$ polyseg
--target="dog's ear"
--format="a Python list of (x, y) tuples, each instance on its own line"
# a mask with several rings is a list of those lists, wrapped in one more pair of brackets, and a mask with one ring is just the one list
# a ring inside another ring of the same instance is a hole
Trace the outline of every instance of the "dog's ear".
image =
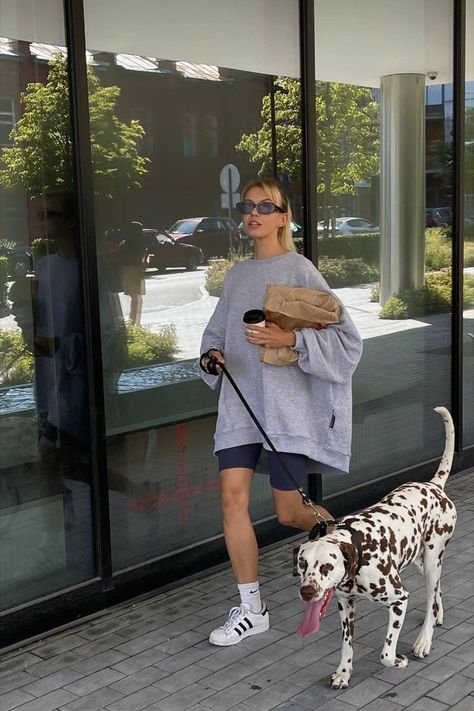
[(346, 573), (346, 577), (353, 581), (357, 572), (358, 562), (358, 555), (357, 550), (355, 545), (350, 543), (341, 542), (339, 546), (344, 559)]

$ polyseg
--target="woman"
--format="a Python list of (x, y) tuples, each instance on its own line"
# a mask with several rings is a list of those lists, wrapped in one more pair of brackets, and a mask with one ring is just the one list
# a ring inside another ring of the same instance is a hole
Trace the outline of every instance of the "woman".
[(142, 224), (138, 222), (130, 222), (125, 231), (125, 238), (121, 244), (120, 250), (120, 254), (122, 265), (122, 281), (124, 294), (130, 296), (130, 303), (129, 322), (133, 325), (140, 325), (143, 300), (143, 296), (145, 293), (145, 286), (143, 260), (145, 253), (143, 242), (143, 231)]
[[(301, 487), (305, 485), (307, 472), (314, 469), (316, 460), (320, 472), (347, 472), (349, 467), (351, 430), (351, 377), (361, 355), (361, 340), (342, 304), (339, 323), (320, 330), (311, 328), (286, 332), (270, 322), (263, 327), (245, 327), (241, 319), (245, 311), (262, 307), (268, 283), (330, 291), (327, 283), (309, 260), (295, 252), (290, 226), (291, 212), (288, 201), (279, 184), (273, 181), (259, 180), (248, 184), (236, 209), (241, 212), (245, 231), (254, 243), (255, 259), (239, 262), (227, 274), (222, 295), (203, 335), (201, 351), (205, 355), (210, 349), (218, 362), (225, 363), (268, 435)], [(209, 359), (203, 354), (201, 362), (207, 384), (220, 390), (214, 449), (219, 462), (223, 519), (225, 540), (242, 603), (231, 610), (225, 624), (210, 633), (210, 642), (223, 647), (269, 629), (269, 615), (261, 598), (258, 580), (258, 547), (248, 511), (252, 479), (262, 447), (263, 439), (229, 382), (220, 371), (217, 378), (208, 372)], [(276, 514), (282, 524), (309, 531), (315, 524), (315, 513), (303, 501), (273, 452), (268, 453), (270, 480)], [(267, 348), (292, 347), (298, 354), (297, 365), (278, 366), (262, 363), (259, 356), (260, 346)], [(332, 518), (324, 508), (318, 507), (320, 518)]]

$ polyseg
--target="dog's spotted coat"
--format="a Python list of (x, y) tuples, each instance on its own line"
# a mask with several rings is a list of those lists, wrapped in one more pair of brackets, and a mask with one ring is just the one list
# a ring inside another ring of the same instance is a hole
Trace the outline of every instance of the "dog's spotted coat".
[[(427, 605), (424, 623), (412, 649), (416, 658), (429, 655), (434, 625), (442, 625), (443, 617), (440, 583), (442, 561), (446, 546), (452, 536), (456, 520), (456, 509), (444, 492), (444, 487), (451, 468), (454, 448), (454, 428), (450, 413), (444, 408), (435, 408), (445, 421), (446, 443), (439, 469), (429, 483), (409, 483), (402, 485), (382, 499), (379, 503), (357, 514), (343, 518), (338, 528), (317, 540), (308, 542), (300, 546), (298, 558), (298, 570), (301, 579), (300, 596), (304, 601), (319, 600), (332, 588), (336, 588), (342, 627), (342, 646), (340, 664), (330, 680), (333, 688), (339, 689), (347, 687), (352, 673), (353, 657), (352, 645), (355, 615), (355, 597), (361, 596), (386, 605), (389, 613), (389, 623), (381, 660), (385, 666), (405, 667), (408, 662), (406, 657), (396, 653), (397, 644), (406, 613), (409, 595), (399, 575), (412, 562), (426, 577)], [(344, 525), (350, 526), (351, 530), (344, 529)]]

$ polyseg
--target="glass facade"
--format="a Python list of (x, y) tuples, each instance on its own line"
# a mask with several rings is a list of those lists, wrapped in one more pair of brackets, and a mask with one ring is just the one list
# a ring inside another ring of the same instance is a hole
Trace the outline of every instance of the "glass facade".
[[(0, 213), (0, 266), (2, 297), (0, 325), (0, 482), (1, 490), (0, 523), (1, 536), (0, 585), (1, 609), (7, 609), (81, 582), (95, 575), (91, 511), (91, 460), (87, 370), (79, 240), (75, 210), (75, 187), (72, 177), (72, 141), (66, 57), (61, 46), (49, 46), (47, 61), (41, 34), (26, 37), (23, 33), (0, 40), (0, 109), (2, 158), (1, 173), (2, 197)], [(58, 6), (54, 18), (62, 47), (66, 43), (61, 28), (64, 16)], [(40, 0), (32, 11), (40, 16), (52, 6)]]
[[(29, 4), (0, 0), (0, 243), (0, 600), (9, 640), (29, 636), (11, 629), (11, 611), (23, 604), (37, 617), (46, 595), (102, 585), (101, 593), (92, 593), (88, 609), (98, 609), (110, 600), (142, 592), (139, 581), (121, 594), (124, 581), (152, 574), (154, 586), (180, 577), (180, 570), (169, 573), (170, 562), (223, 544), (217, 465), (212, 453), (216, 398), (200, 379), (197, 359), (203, 330), (219, 299), (225, 274), (235, 260), (252, 258), (252, 249), (234, 207), (246, 182), (258, 175), (273, 176), (286, 186), (294, 214), (293, 232), (297, 250), (312, 255), (329, 284), (346, 305), (363, 338), (364, 354), (354, 379), (353, 456), (350, 476), (323, 479), (324, 497), (341, 496), (356, 486), (370, 494), (370, 482), (404, 469), (416, 472), (442, 452), (442, 424), (431, 409), (439, 404), (450, 406), (452, 395), (452, 325), (451, 306), (453, 194), (464, 190), (464, 444), (467, 461), (474, 438), (472, 358), (474, 255), (473, 250), (472, 122), (474, 69), (471, 0), (467, 2), (464, 185), (456, 185), (452, 162), (453, 104), (453, 3), (438, 3), (438, 17), (413, 0), (354, 11), (353, 2), (314, 0), (314, 26), (316, 83), (311, 89), (316, 147), (304, 153), (302, 107), (308, 97), (300, 67), (300, 4), (296, 0), (200, 1), (83, 2), (84, 22), (65, 22), (61, 0), (42, 0)], [(75, 184), (74, 150), (77, 132), (71, 120), (71, 98), (87, 103), (92, 184)], [(258, 525), (272, 524), (273, 506), (264, 460), (255, 475), (251, 515)], [(87, 97), (68, 70), (71, 40), (64, 28), (86, 41)], [(80, 228), (80, 198), (86, 190), (93, 199), (93, 245)], [(305, 179), (310, 173), (316, 184), (316, 220), (306, 228)], [(101, 343), (90, 343), (91, 302), (98, 306)], [(85, 252), (97, 262), (98, 288), (81, 257)], [(104, 430), (94, 407), (96, 391), (103, 392)], [(110, 527), (99, 520), (105, 490)], [(79, 593), (69, 617), (84, 612)], [(100, 354), (102, 370), (94, 368), (94, 353)], [(246, 10), (252, 22), (241, 27)]]
[(464, 129), (464, 226), (463, 237), (464, 259), (463, 320), (463, 379), (464, 383), (463, 392), (463, 409), (464, 413), (463, 440), (464, 446), (472, 446), (474, 442), (474, 292), (474, 0), (467, 0), (466, 7), (466, 43), (465, 66), (465, 106)]
[[(419, 73), (419, 52), (429, 58), (433, 38), (429, 31), (433, 20), (423, 14), (422, 4), (397, 3), (397, 8), (355, 6), (342, 0), (330, 4), (315, 1), (316, 71), (316, 120), (317, 154), (316, 170), (318, 221), (317, 227), (319, 268), (347, 306), (364, 340), (364, 354), (354, 379), (354, 418), (351, 484), (356, 485), (396, 469), (410, 467), (415, 459), (426, 460), (436, 456), (442, 426), (432, 408), (441, 403), (450, 406), (451, 346), (451, 287), (452, 161), (446, 160), (451, 151), (453, 70), (451, 37), (437, 47), (435, 78)], [(347, 480), (324, 481), (325, 493), (346, 490)], [(444, 19), (452, 26), (452, 4), (446, 3)], [(338, 43), (328, 39), (339, 17)], [(369, 25), (374, 28), (361, 47), (358, 39)]]

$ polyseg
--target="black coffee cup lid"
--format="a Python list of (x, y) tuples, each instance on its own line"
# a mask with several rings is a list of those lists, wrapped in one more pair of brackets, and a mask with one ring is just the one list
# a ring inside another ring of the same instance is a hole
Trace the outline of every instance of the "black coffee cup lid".
[(243, 318), (244, 323), (254, 324), (259, 323), (265, 320), (265, 315), (262, 309), (253, 309), (245, 312)]

